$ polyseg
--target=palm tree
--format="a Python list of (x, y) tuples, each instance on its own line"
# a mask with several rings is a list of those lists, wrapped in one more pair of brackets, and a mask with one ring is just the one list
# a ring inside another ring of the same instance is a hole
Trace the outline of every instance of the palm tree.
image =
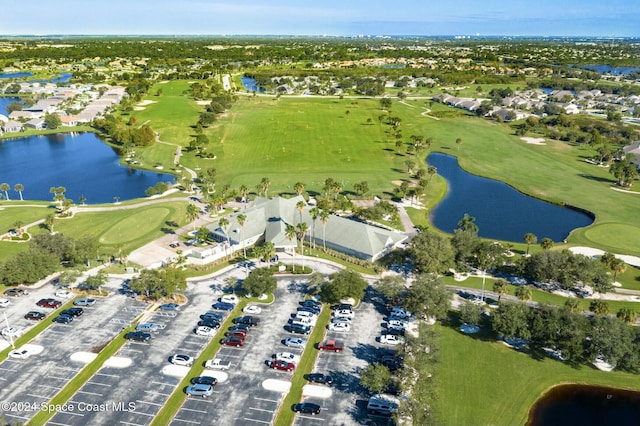
[(194, 222), (194, 224), (193, 230), (195, 230), (195, 223), (194, 221), (196, 220), (199, 214), (199, 210), (198, 207), (193, 204), (190, 203), (187, 207), (185, 213), (186, 217), (189, 222)]
[(85, 205), (87, 200), (87, 198), (83, 195), (82, 194), (79, 198), (80, 203), (83, 205)]
[(302, 214), (304, 210), (305, 205), (306, 205), (304, 201), (299, 201), (296, 203), (296, 207), (299, 212), (300, 223), (301, 221), (302, 223)]
[(500, 302), (501, 298), (501, 296), (507, 293), (508, 283), (507, 281), (503, 280), (499, 280), (493, 283), (493, 291), (498, 294), (498, 302)]
[(245, 210), (246, 208), (247, 197), (249, 193), (249, 190), (247, 186), (243, 184), (243, 185), (240, 186), (239, 191), (240, 194), (242, 198), (242, 201), (245, 205)]
[(457, 146), (458, 151), (462, 143), (462, 139), (461, 138), (457, 138), (455, 142)]
[[(285, 234), (286, 238), (290, 240), (291, 243), (293, 243), (293, 240), (297, 238), (297, 233), (295, 227), (290, 224), (286, 226), (285, 230)], [(295, 253), (296, 251), (294, 247), (293, 254), (294, 260), (295, 258)], [(292, 265), (292, 269), (295, 269), (295, 266)]]
[(267, 177), (263, 177), (260, 182), (259, 187), (263, 192), (265, 198), (268, 198), (268, 190), (271, 182), (270, 181)]
[(531, 300), (532, 296), (531, 290), (527, 287), (523, 286), (517, 288), (515, 294), (518, 299), (523, 301), (527, 301)]
[(262, 254), (267, 262), (270, 263), (271, 259), (273, 259), (276, 255), (276, 250), (275, 246), (272, 242), (268, 241), (263, 244), (262, 249)]
[(320, 210), (319, 215), (321, 221), (323, 225), (323, 248), (326, 253), (326, 225), (329, 219), (330, 215), (328, 211), (324, 210)]
[(433, 177), (437, 172), (437, 168), (433, 166), (429, 166), (427, 169), (427, 173), (429, 176), (429, 183)]
[(52, 195), (54, 202), (56, 198), (55, 197), (57, 193), (57, 188), (55, 187), (50, 187), (49, 193)]
[(637, 320), (637, 314), (632, 309), (627, 307), (624, 307), (620, 309), (616, 315), (617, 318), (628, 324), (635, 324)]
[(21, 184), (19, 183), (14, 185), (14, 190), (19, 193), (20, 199), (22, 202), (23, 200), (23, 196), (22, 191), (24, 190), (24, 186)]
[(204, 242), (205, 242), (208, 240), (210, 232), (206, 225), (202, 225), (198, 230), (198, 238)]
[(554, 243), (552, 242), (554, 241), (549, 238), (546, 237), (541, 240), (540, 245), (543, 250), (548, 250), (552, 248)]
[(304, 263), (304, 238), (308, 231), (308, 227), (306, 223), (307, 222), (301, 222), (296, 226), (297, 236), (300, 246), (302, 258), (302, 265), (303, 271), (305, 266)]
[[(229, 225), (229, 219), (225, 217), (224, 217), (219, 220), (219, 225), (223, 230), (225, 234), (227, 241), (227, 245), (230, 246), (230, 242), (228, 232), (227, 234), (227, 229)], [(225, 256), (226, 254), (226, 246), (225, 248)]]
[(117, 204), (119, 203), (120, 197), (118, 196), (114, 196), (114, 203)]
[(312, 232), (313, 247), (315, 250), (315, 227), (316, 221), (320, 213), (320, 210), (316, 207), (314, 207), (309, 210), (309, 213), (312, 219), (313, 223)]
[(302, 182), (296, 182), (293, 187), (295, 192), (299, 196), (304, 192), (305, 186)]
[(564, 306), (572, 313), (577, 313), (581, 310), (581, 306), (580, 301), (574, 298), (570, 298), (565, 301), (565, 302)]
[(23, 231), (24, 222), (19, 220), (15, 222), (14, 223), (13, 225), (17, 232), (20, 236), (23, 234), (24, 230)]
[(52, 233), (54, 232), (54, 223), (55, 215), (53, 212), (45, 217), (45, 223), (51, 234)]
[(590, 303), (589, 310), (593, 312), (596, 315), (600, 316), (604, 316), (608, 315), (609, 311), (609, 305), (607, 301), (597, 299), (595, 300), (594, 300)]
[(613, 281), (615, 282), (618, 273), (622, 273), (626, 271), (627, 267), (627, 265), (622, 259), (616, 258), (612, 262), (610, 268), (614, 274), (613, 277)]
[(6, 200), (10, 200), (10, 199), (8, 195), (8, 190), (10, 189), (10, 185), (7, 183), (4, 183), (0, 184), (0, 191), (4, 191)]
[(537, 237), (535, 234), (531, 233), (526, 233), (524, 236), (524, 240), (527, 244), (527, 249), (525, 257), (529, 255), (529, 249), (531, 244), (535, 244), (537, 241)]
[(236, 217), (236, 219), (241, 228), (241, 235), (243, 250), (243, 257), (246, 258), (246, 247), (244, 237), (244, 226), (246, 222), (247, 218), (247, 216), (243, 214), (241, 214)]

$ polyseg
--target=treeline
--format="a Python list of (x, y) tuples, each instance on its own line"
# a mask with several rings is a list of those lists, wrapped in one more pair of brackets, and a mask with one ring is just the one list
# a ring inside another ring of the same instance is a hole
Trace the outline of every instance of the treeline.
[(109, 115), (104, 118), (98, 118), (93, 121), (93, 127), (107, 134), (113, 143), (120, 145), (124, 147), (131, 146), (143, 147), (152, 145), (155, 141), (156, 135), (154, 130), (147, 123), (137, 127), (135, 120), (130, 120), (125, 123), (121, 117), (116, 117)]
[(529, 88), (535, 88), (544, 87), (559, 90), (570, 90), (576, 92), (587, 90), (599, 90), (605, 94), (614, 94), (622, 96), (639, 95), (640, 93), (640, 87), (636, 85), (626, 84), (619, 84), (613, 85), (608, 82), (602, 82), (586, 80), (580, 80), (561, 78), (548, 78), (535, 81), (529, 81), (527, 84)]
[(77, 240), (70, 237), (66, 237), (62, 234), (41, 234), (33, 237), (29, 243), (29, 249), (16, 255), (0, 265), (0, 284), (11, 286), (22, 284), (32, 284), (60, 269), (62, 264), (69, 267), (89, 264), (90, 260), (95, 259), (97, 255), (98, 245), (96, 241), (88, 237), (81, 238)]

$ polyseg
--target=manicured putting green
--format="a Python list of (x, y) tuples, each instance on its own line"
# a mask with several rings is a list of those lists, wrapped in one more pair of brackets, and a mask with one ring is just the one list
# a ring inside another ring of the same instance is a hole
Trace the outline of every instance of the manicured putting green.
[(126, 243), (137, 239), (147, 234), (152, 232), (172, 213), (170, 209), (162, 207), (155, 207), (136, 212), (119, 221), (105, 231), (99, 238), (99, 242), (103, 244), (114, 245)]
[(637, 250), (638, 244), (640, 241), (640, 228), (632, 225), (620, 223), (605, 223), (607, 224), (596, 225), (589, 228), (584, 231), (584, 236), (591, 241), (597, 246), (601, 245), (615, 247), (628, 247)]

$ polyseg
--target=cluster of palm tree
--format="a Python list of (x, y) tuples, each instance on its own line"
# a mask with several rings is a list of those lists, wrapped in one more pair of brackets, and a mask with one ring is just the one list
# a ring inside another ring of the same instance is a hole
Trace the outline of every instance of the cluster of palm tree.
[[(9, 184), (7, 183), (4, 183), (0, 184), (0, 191), (4, 191), (4, 196), (7, 201), (11, 200), (10, 199), (8, 192), (11, 188)], [(23, 201), (23, 197), (22, 192), (24, 190), (24, 186), (19, 183), (14, 185), (14, 191), (15, 191), (19, 193), (20, 201)]]

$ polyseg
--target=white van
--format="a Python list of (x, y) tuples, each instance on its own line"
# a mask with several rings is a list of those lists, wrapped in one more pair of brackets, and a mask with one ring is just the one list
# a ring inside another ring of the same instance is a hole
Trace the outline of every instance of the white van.
[(317, 318), (317, 315), (313, 314), (312, 312), (304, 311), (298, 311), (296, 314), (296, 318), (311, 318), (309, 319)]
[(367, 406), (367, 410), (368, 414), (389, 416), (397, 411), (399, 404), (391, 396), (377, 394), (371, 397), (368, 402)]

